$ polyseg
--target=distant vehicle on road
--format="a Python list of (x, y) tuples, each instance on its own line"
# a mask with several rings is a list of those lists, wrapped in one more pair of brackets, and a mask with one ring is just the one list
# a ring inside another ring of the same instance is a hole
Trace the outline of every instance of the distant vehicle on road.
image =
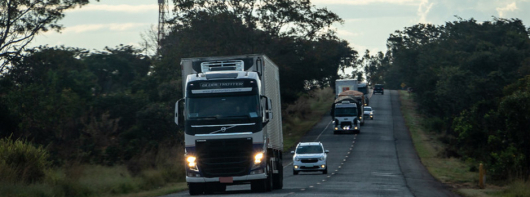
[(293, 174), (296, 175), (302, 171), (322, 171), (326, 175), (328, 171), (327, 162), (327, 154), (329, 151), (324, 149), (323, 144), (319, 142), (300, 142), (296, 147), (295, 151), (290, 151), (293, 155)]
[(382, 84), (376, 84), (373, 91), (373, 94), (380, 93), (383, 95), (384, 95), (384, 88)]
[(369, 117), (372, 121), (374, 117), (374, 111), (371, 106), (365, 106), (364, 109), (364, 115), (362, 115), (366, 118), (368, 118)]

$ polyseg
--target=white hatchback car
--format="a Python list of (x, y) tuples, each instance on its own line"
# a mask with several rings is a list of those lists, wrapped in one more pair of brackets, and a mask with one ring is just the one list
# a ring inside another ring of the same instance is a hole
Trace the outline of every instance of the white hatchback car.
[(293, 159), (293, 174), (296, 175), (301, 171), (321, 171), (326, 175), (328, 171), (327, 164), (327, 154), (329, 151), (324, 149), (322, 143), (318, 142), (299, 142), (295, 150), (290, 153), (294, 154)]

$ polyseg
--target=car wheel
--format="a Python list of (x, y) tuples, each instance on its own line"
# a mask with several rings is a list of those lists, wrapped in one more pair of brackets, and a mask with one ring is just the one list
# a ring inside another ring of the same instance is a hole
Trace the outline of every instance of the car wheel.
[(327, 169), (323, 170), (323, 174), (328, 174), (328, 171), (327, 166), (326, 164), (326, 168)]
[(293, 175), (298, 175), (299, 172), (293, 169)]

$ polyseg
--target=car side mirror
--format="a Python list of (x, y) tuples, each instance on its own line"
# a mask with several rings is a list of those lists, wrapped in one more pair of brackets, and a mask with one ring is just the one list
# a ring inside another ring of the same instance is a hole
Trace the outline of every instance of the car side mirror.
[(329, 150), (325, 150), (325, 153), (329, 153)]
[(294, 154), (296, 152), (292, 151), (291, 150), (291, 154)]

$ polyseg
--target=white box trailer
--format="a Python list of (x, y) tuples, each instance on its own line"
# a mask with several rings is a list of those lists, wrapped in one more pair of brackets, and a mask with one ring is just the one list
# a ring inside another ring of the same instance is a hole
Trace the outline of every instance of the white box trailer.
[(353, 79), (339, 79), (335, 81), (335, 98), (337, 98), (339, 94), (345, 91), (352, 90), (358, 91), (358, 81)]
[(282, 163), (283, 137), (281, 119), (281, 102), (279, 84), (279, 69), (267, 56), (260, 54), (216, 57), (182, 58), (181, 64), (184, 98), (177, 102), (175, 121), (179, 125), (178, 112), (179, 101), (184, 100), (184, 132), (186, 148), (186, 179), (192, 195), (199, 194), (213, 190), (224, 190), (228, 184), (242, 184), (251, 183), (251, 190), (262, 191), (269, 191), (274, 188), (280, 190), (283, 186), (283, 170)]

